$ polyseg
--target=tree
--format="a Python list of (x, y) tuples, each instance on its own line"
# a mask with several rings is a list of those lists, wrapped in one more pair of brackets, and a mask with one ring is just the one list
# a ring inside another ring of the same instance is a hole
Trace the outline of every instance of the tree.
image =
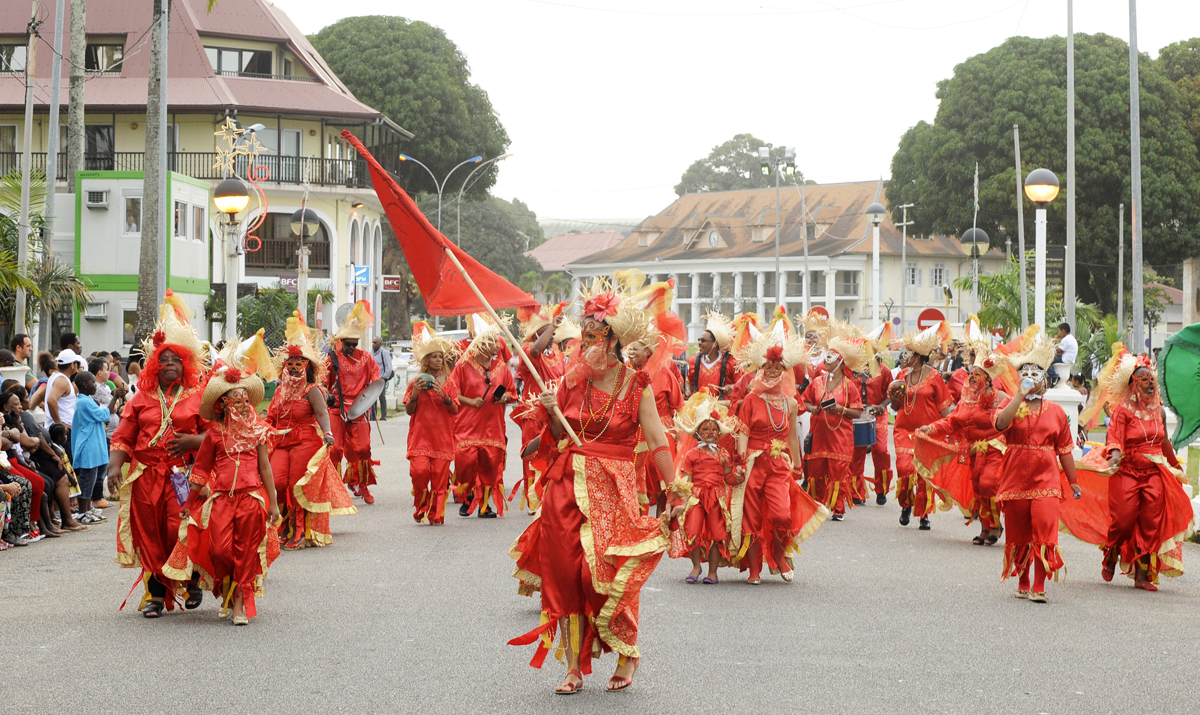
[(77, 172), (84, 169), (85, 138), (85, 97), (86, 7), (86, 0), (73, 0), (70, 4), (70, 44), (69, 95), (68, 114), (67, 183), (73, 193), (78, 193)]
[[(959, 234), (972, 225), (972, 184), (976, 161), (980, 171), (980, 210), (977, 224), (988, 232), (995, 246), (1010, 238), (1017, 244), (1012, 125), (1020, 125), (1023, 174), (1040, 166), (1054, 169), (1064, 181), (1066, 156), (1066, 38), (1035, 39), (1017, 36), (956, 66), (953, 77), (938, 83), (936, 97), (941, 101), (933, 123), (920, 122), (903, 135), (892, 161), (892, 176), (887, 185), (888, 204), (917, 203), (916, 211), (909, 213), (917, 233)], [(1111, 36), (1076, 34), (1077, 215), (1076, 248), (1078, 297), (1110, 312), (1115, 305), (1117, 204), (1129, 202), (1128, 46)], [(1187, 109), (1176, 88), (1155, 64), (1146, 59), (1141, 70), (1144, 253), (1148, 264), (1175, 263), (1200, 251), (1200, 206), (1193, 198), (1200, 193), (1200, 161), (1184, 115)], [(1049, 206), (1050, 243), (1063, 244), (1066, 201), (1061, 197)], [(1022, 200), (1027, 226), (1032, 226), (1032, 206)]]
[[(774, 186), (775, 177), (762, 174), (758, 148), (765, 146), (771, 149), (770, 156), (775, 160), (782, 160), (785, 149), (762, 141), (750, 134), (739, 134), (723, 144), (714, 147), (708, 156), (692, 163), (681, 177), (681, 182), (673, 188), (678, 196), (688, 193), (760, 188)], [(795, 181), (802, 181), (802, 175), (798, 170), (795, 175)]]
[[(993, 274), (980, 276), (978, 290), (981, 307), (978, 314), (981, 329), (990, 330), (1000, 329), (1006, 336), (1016, 336), (1021, 330), (1020, 272), (1019, 257), (1014, 255), (1005, 269)], [(1046, 317), (1046, 326), (1054, 326), (1064, 321), (1065, 311), (1062, 294), (1056, 291), (1047, 294)], [(1100, 322), (1101, 314), (1098, 307), (1076, 300), (1076, 321), (1081, 326), (1086, 326), (1089, 330)], [(953, 288), (967, 293), (973, 289), (973, 277), (964, 276), (953, 280)], [(1031, 312), (1035, 304), (1033, 285), (1027, 284), (1027, 303)], [(1027, 262), (1032, 262), (1034, 258), (1031, 251), (1027, 256)], [(1029, 317), (1031, 323), (1034, 318), (1032, 313)]]
[(143, 172), (143, 208), (140, 237), (139, 275), (134, 336), (135, 343), (140, 342), (153, 330), (158, 316), (159, 300), (157, 288), (159, 280), (159, 253), (165, 197), (161, 195), (160, 176), (167, 168), (160, 163), (162, 137), (160, 131), (160, 121), (165, 110), (161, 79), (162, 31), (162, 16), (165, 10), (169, 15), (169, 0), (153, 0), (153, 22), (149, 63)]
[[(470, 70), (465, 56), (441, 29), (422, 22), (411, 22), (404, 18), (384, 16), (348, 17), (324, 28), (308, 38), (337, 75), (360, 100), (377, 109), (415, 135), (405, 152), (427, 165), (440, 180), (460, 161), (479, 155), (487, 159), (503, 154), (510, 141), (485, 91), (470, 81)], [(437, 192), (429, 175), (418, 166), (403, 167), (399, 180), (409, 193)], [(482, 198), (495, 181), (495, 163), (481, 173), (468, 194)], [(465, 168), (454, 176), (460, 181), (466, 178)]]
[(1162, 49), (1155, 63), (1161, 72), (1175, 85), (1187, 107), (1185, 118), (1198, 147), (1200, 147), (1200, 38), (1193, 38), (1189, 40), (1172, 44)]
[[(273, 286), (258, 290), (256, 294), (239, 298), (237, 304), (239, 333), (246, 337), (252, 335), (260, 329), (264, 329), (264, 343), (273, 348), (283, 345), (285, 338), (286, 321), (297, 308), (298, 295), (277, 284)], [(205, 314), (210, 321), (224, 323), (226, 311), (224, 290), (210, 295), (205, 304)], [(319, 282), (309, 285), (307, 315), (312, 316), (315, 310), (315, 303), (318, 295), (327, 303), (333, 299), (332, 286), (328, 283)]]

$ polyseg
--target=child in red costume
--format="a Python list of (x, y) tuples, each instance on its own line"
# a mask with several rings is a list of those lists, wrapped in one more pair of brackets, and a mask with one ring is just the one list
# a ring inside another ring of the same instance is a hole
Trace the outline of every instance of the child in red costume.
[(685, 498), (680, 517), (693, 568), (686, 581), (693, 584), (698, 581), (707, 556), (708, 572), (702, 582), (706, 584), (718, 584), (717, 567), (731, 560), (728, 548), (730, 513), (725, 497), (734, 467), (733, 458), (719, 444), (721, 436), (738, 432), (739, 423), (716, 398), (706, 393), (697, 393), (690, 398), (677, 415), (677, 423), (682, 433), (677, 471), (679, 476), (672, 487)]

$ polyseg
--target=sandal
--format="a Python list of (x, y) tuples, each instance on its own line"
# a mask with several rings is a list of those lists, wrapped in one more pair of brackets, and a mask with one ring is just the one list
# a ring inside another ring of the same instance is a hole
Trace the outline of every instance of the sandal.
[[(582, 672), (578, 669), (569, 669), (567, 675), (567, 679), (554, 689), (555, 694), (577, 694), (583, 687), (583, 679)], [(579, 679), (579, 683), (573, 683), (570, 679), (573, 674)]]
[(780, 575), (783, 580), (784, 581), (789, 583), (793, 581), (794, 577), (794, 570), (790, 569), (789, 570), (780, 572)]
[(749, 577), (746, 582), (751, 585), (760, 585), (762, 582), (760, 577)]
[(711, 576), (705, 577), (701, 583), (710, 585), (719, 583), (718, 577), (714, 575), (715, 576)]
[[(616, 692), (626, 689), (632, 685), (633, 680), (633, 676), (636, 672), (639, 666), (640, 658), (626, 659), (626, 663), (631, 659), (635, 668), (629, 677), (622, 677), (614, 675), (610, 678), (606, 686), (607, 692)], [(622, 665), (619, 661), (618, 665)]]
[(142, 610), (142, 614), (145, 618), (154, 619), (160, 617), (165, 607), (165, 603), (161, 601), (150, 600)]
[(203, 592), (200, 588), (193, 586), (189, 586), (187, 589), (188, 596), (184, 603), (185, 609), (189, 610), (193, 610), (197, 608), (201, 605), (203, 598)]
[(985, 545), (990, 536), (985, 536), (981, 534), (972, 539), (972, 545)]
[(1157, 586), (1153, 583), (1148, 580), (1139, 583), (1135, 583), (1135, 588), (1148, 591), (1155, 592), (1159, 590)]
[(1102, 570), (1101, 574), (1104, 581), (1111, 582), (1115, 574), (1115, 564), (1104, 563), (1102, 566)]

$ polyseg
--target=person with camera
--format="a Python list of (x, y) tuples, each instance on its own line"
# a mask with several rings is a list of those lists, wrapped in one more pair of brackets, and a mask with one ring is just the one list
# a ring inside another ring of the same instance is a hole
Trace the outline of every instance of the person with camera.
[(504, 515), (503, 473), (506, 456), (505, 405), (516, 400), (514, 379), (505, 362), (497, 356), (502, 339), (499, 327), (474, 315), (470, 318), (478, 323), (475, 336), (450, 374), (459, 391), (460, 408), (455, 417), (456, 442), (455, 447), (456, 489), (460, 504), (459, 515), (465, 517), (476, 511), (480, 518), (493, 518)]
[(368, 505), (376, 502), (368, 488), (377, 482), (374, 467), (379, 462), (372, 460), (370, 437), (370, 424), (366, 413), (349, 420), (345, 415), (367, 387), (380, 378), (379, 367), (370, 352), (357, 348), (374, 323), (374, 316), (370, 313), (367, 301), (360, 299), (331, 339), (332, 348), (325, 360), (325, 386), (334, 443), (329, 453), (335, 468), (341, 470), (343, 457), (347, 463), (343, 476), (344, 483)]
[(832, 510), (832, 521), (842, 521), (854, 495), (854, 487), (850, 470), (854, 451), (853, 420), (860, 416), (863, 408), (861, 383), (854, 373), (865, 370), (869, 356), (864, 338), (836, 336), (831, 338), (825, 354), (825, 372), (812, 380), (802, 397), (804, 409), (811, 414), (812, 447), (807, 462), (810, 494)]
[(405, 412), (409, 417), (407, 451), (414, 503), (413, 519), (418, 523), (427, 520), (432, 525), (443, 524), (451, 464), (455, 457), (455, 415), (459, 410), (457, 384), (453, 381), (446, 356), (455, 351), (452, 341), (437, 334), (432, 327), (420, 321), (414, 327), (412, 352), (422, 371), (409, 382), (403, 399)]

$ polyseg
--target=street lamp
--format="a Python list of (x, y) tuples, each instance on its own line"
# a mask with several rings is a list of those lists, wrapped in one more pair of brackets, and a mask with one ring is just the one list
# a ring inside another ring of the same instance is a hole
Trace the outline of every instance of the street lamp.
[(225, 271), (226, 293), (226, 308), (225, 331), (227, 341), (237, 341), (237, 312), (238, 262), (242, 252), (238, 232), (238, 222), (235, 216), (248, 207), (250, 199), (249, 192), (244, 182), (234, 176), (220, 182), (214, 190), (213, 199), (218, 210), (227, 216), (224, 225), (226, 248), (226, 264)]
[(450, 176), (459, 168), (469, 163), (479, 163), (483, 161), (482, 156), (477, 155), (461, 162), (451, 169), (440, 183), (430, 168), (418, 160), (406, 154), (399, 154), (399, 160), (407, 162), (410, 161), (422, 167), (429, 174), (437, 189), (438, 204), (437, 215), (437, 227), (440, 233), (441, 228), (440, 224), (443, 190)]
[(318, 217), (315, 211), (306, 208), (306, 198), (301, 208), (293, 213), (290, 220), (291, 232), (300, 237), (299, 263), (297, 279), (298, 309), (302, 320), (307, 323), (307, 281), (309, 270), (308, 260), (310, 251), (307, 240), (314, 235), (320, 226)]
[[(786, 288), (786, 281), (781, 281), (780, 258), (780, 220), (779, 177), (781, 170), (792, 176), (795, 171), (795, 147), (784, 147), (783, 159), (772, 161), (769, 147), (759, 147), (758, 151), (762, 175), (770, 175), (771, 169), (775, 168), (775, 190), (776, 196), (774, 241), (775, 245), (775, 282), (776, 303), (777, 307), (784, 305), (784, 292)], [(801, 282), (804, 286), (808, 278), (807, 271)]]
[(964, 232), (961, 238), (961, 242), (967, 250), (972, 259), (973, 279), (973, 291), (975, 295), (977, 313), (980, 307), (979, 290), (979, 258), (989, 250), (990, 240), (986, 232), (978, 228), (972, 228)]
[(880, 323), (880, 247), (879, 226), (887, 214), (884, 206), (876, 202), (868, 206), (865, 213), (872, 226), (872, 324)]
[(1046, 305), (1045, 295), (1046, 289), (1046, 255), (1047, 229), (1046, 206), (1058, 196), (1060, 185), (1057, 176), (1048, 169), (1040, 168), (1031, 172), (1027, 177), (1024, 184), (1024, 190), (1028, 198), (1037, 205), (1035, 216), (1035, 322), (1045, 329)]

